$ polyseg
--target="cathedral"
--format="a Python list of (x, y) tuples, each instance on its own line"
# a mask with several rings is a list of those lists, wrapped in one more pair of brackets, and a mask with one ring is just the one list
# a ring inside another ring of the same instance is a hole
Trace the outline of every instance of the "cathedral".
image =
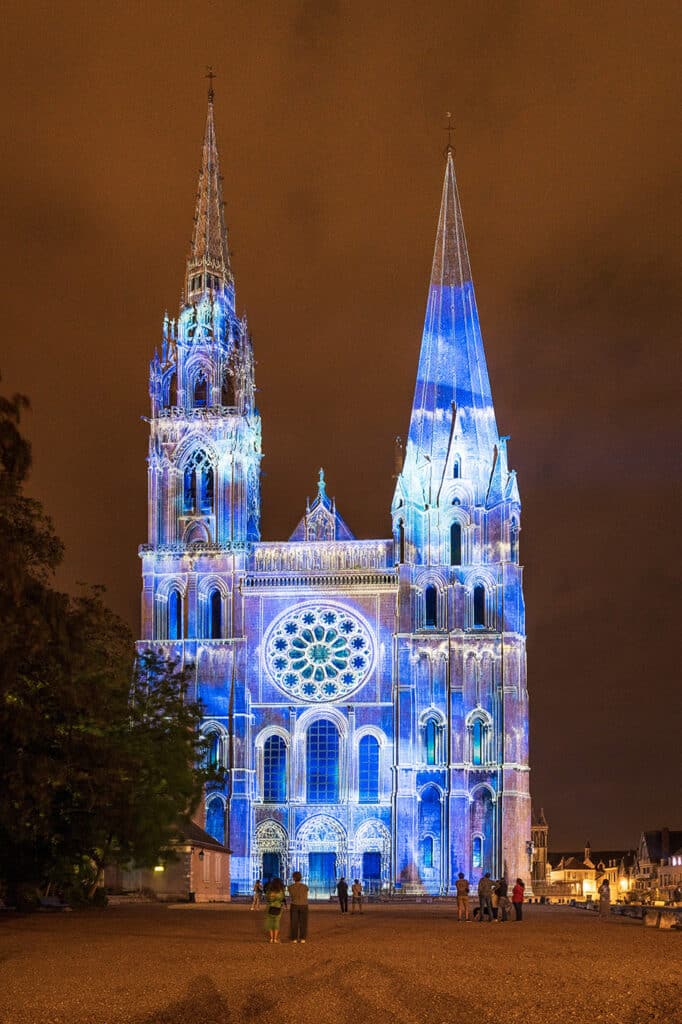
[(238, 314), (225, 219), (211, 88), (192, 238), (178, 317), (164, 319), (162, 344), (151, 362), (148, 475), (148, 542), (142, 546), (142, 650), (151, 647), (191, 668), (211, 764), (224, 768), (224, 781), (208, 785), (202, 807), (204, 829), (231, 850), (232, 894), (250, 892), (254, 880), (301, 871), (314, 896), (327, 895), (340, 875), (361, 879), (367, 890), (451, 894), (459, 871), (475, 881), (483, 873), (528, 878), (531, 843), (524, 603), (519, 548), (521, 506), (516, 474), (508, 468), (506, 438), (498, 434), (450, 146), (448, 151), (409, 430), (396, 473), (389, 537), (357, 540), (331, 499), (321, 470), (316, 492), (287, 541), (262, 540), (260, 532), (261, 421), (255, 400), (254, 355), (246, 320)]

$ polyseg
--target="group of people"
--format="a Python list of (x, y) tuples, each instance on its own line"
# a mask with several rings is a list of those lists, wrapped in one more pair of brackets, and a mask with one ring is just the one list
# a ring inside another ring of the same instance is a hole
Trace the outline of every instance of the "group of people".
[[(473, 919), (483, 922), (485, 918), (489, 921), (508, 922), (510, 909), (513, 906), (516, 921), (522, 921), (525, 884), (521, 878), (517, 878), (511, 892), (511, 900), (509, 894), (509, 885), (505, 877), (493, 882), (490, 872), (486, 872), (479, 881), (477, 889), (479, 905), (473, 909)], [(471, 921), (470, 908), (470, 884), (461, 871), (456, 882), (457, 906), (457, 921)]]
[[(286, 898), (288, 890), (290, 905), (290, 940), (295, 943), (305, 944), (307, 939), (308, 917), (308, 899), (309, 887), (302, 882), (302, 874), (296, 870), (292, 876), (292, 883), (285, 887), (279, 876), (274, 878), (264, 887), (260, 879), (256, 880), (253, 887), (252, 911), (258, 909), (264, 899), (266, 905), (265, 928), (270, 943), (279, 943), (282, 912), (286, 906)], [(351, 913), (362, 913), (363, 891), (361, 882), (356, 878), (351, 886), (352, 906)], [(344, 877), (341, 877), (336, 888), (341, 913), (347, 913), (349, 887)]]

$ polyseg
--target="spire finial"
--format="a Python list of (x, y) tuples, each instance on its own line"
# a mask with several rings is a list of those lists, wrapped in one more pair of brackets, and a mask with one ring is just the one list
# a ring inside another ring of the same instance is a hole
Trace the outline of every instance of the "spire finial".
[(448, 121), (447, 127), (444, 129), (448, 134), (448, 142), (445, 151), (446, 156), (451, 153), (455, 154), (454, 153), (454, 148), (452, 144), (452, 134), (454, 130), (452, 123), (452, 112), (446, 112), (446, 116)]
[(214, 97), (213, 81), (217, 76), (214, 71), (212, 65), (206, 65), (207, 73), (204, 77), (209, 80), (208, 99), (210, 103), (213, 103)]
[(323, 468), (319, 468), (318, 485), (318, 494), (321, 496), (325, 495), (326, 489), (325, 477)]

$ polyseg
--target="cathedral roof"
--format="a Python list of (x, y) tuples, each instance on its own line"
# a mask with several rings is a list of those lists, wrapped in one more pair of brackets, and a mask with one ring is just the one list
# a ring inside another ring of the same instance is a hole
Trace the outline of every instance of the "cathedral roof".
[(206, 267), (221, 274), (224, 281), (231, 280), (229, 252), (225, 220), (221, 173), (214, 121), (214, 96), (212, 87), (209, 91), (207, 117), (197, 195), (193, 234), (188, 262), (188, 273)]
[(291, 536), (290, 541), (332, 541), (355, 540), (354, 536), (336, 509), (335, 499), (330, 499), (326, 492), (326, 483), (323, 469), (321, 467), (318, 478), (318, 492), (312, 503), (308, 500), (306, 511)]

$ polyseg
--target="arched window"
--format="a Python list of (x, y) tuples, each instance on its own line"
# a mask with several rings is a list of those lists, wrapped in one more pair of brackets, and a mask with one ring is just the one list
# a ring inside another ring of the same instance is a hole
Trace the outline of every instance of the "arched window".
[(473, 593), (473, 624), (477, 627), (486, 625), (485, 605), (486, 603), (486, 592), (483, 584), (476, 584)]
[(283, 803), (286, 799), (286, 745), (284, 739), (280, 736), (275, 735), (268, 738), (264, 745), (263, 752), (263, 797), (265, 803)]
[(234, 381), (234, 375), (227, 369), (224, 371), (221, 388), (221, 404), (225, 406), (232, 406), (236, 405), (236, 399)]
[(209, 514), (213, 512), (214, 490), (214, 476), (213, 467), (205, 465), (202, 470), (201, 493), (201, 513)]
[(193, 396), (193, 405), (195, 408), (206, 407), (208, 403), (208, 381), (204, 371), (200, 370), (198, 375), (194, 383)]
[(183, 638), (183, 605), (182, 596), (178, 590), (173, 589), (168, 596), (167, 612), (168, 618), (167, 638), (173, 640), (178, 640)]
[(514, 520), (512, 520), (510, 528), (510, 559), (512, 562), (517, 563), (519, 559), (519, 528), (518, 523)]
[(398, 561), (401, 565), (405, 560), (405, 532), (404, 521), (401, 519), (398, 524)]
[(484, 731), (485, 727), (481, 718), (475, 718), (472, 725), (472, 749), (471, 753), (472, 757), (472, 763), (475, 765), (481, 765), (483, 762), (483, 749)]
[(461, 524), (457, 522), (453, 522), (450, 529), (450, 564), (454, 566), (458, 566), (462, 564), (462, 531)]
[(435, 765), (437, 762), (437, 752), (438, 726), (436, 720), (432, 717), (427, 719), (425, 726), (425, 761), (427, 765)]
[(185, 513), (193, 513), (196, 508), (196, 481), (195, 466), (193, 462), (185, 468), (184, 475), (184, 491), (183, 508)]
[(222, 763), (221, 754), (221, 734), (215, 731), (211, 731), (205, 735), (206, 747), (205, 758), (204, 763), (206, 768), (216, 770), (220, 768)]
[(331, 721), (320, 720), (312, 723), (307, 734), (306, 763), (307, 797), (309, 803), (333, 803), (338, 801), (339, 793), (339, 739), (337, 729)]
[(379, 742), (374, 736), (366, 735), (361, 738), (359, 745), (359, 802), (364, 803), (377, 803), (379, 798)]
[(472, 867), (479, 870), (482, 866), (482, 840), (480, 836), (474, 836), (472, 844)]
[(206, 832), (219, 842), (224, 844), (225, 834), (225, 820), (224, 807), (222, 801), (216, 797), (207, 802), (206, 809)]
[(453, 462), (453, 478), (459, 478), (461, 475), (461, 464), (460, 457), (456, 456)]
[(437, 592), (436, 587), (432, 585), (428, 585), (425, 590), (424, 595), (424, 621), (427, 628), (432, 627), (436, 627), (437, 621)]
[(177, 405), (177, 375), (175, 369), (172, 369), (166, 379), (166, 400), (165, 405), (168, 407), (173, 407)]
[(212, 639), (222, 639), (222, 595), (218, 589), (214, 589), (210, 594), (208, 603), (209, 619), (209, 637)]
[(433, 868), (433, 839), (430, 835), (423, 839), (422, 846), (422, 863), (424, 868)]

